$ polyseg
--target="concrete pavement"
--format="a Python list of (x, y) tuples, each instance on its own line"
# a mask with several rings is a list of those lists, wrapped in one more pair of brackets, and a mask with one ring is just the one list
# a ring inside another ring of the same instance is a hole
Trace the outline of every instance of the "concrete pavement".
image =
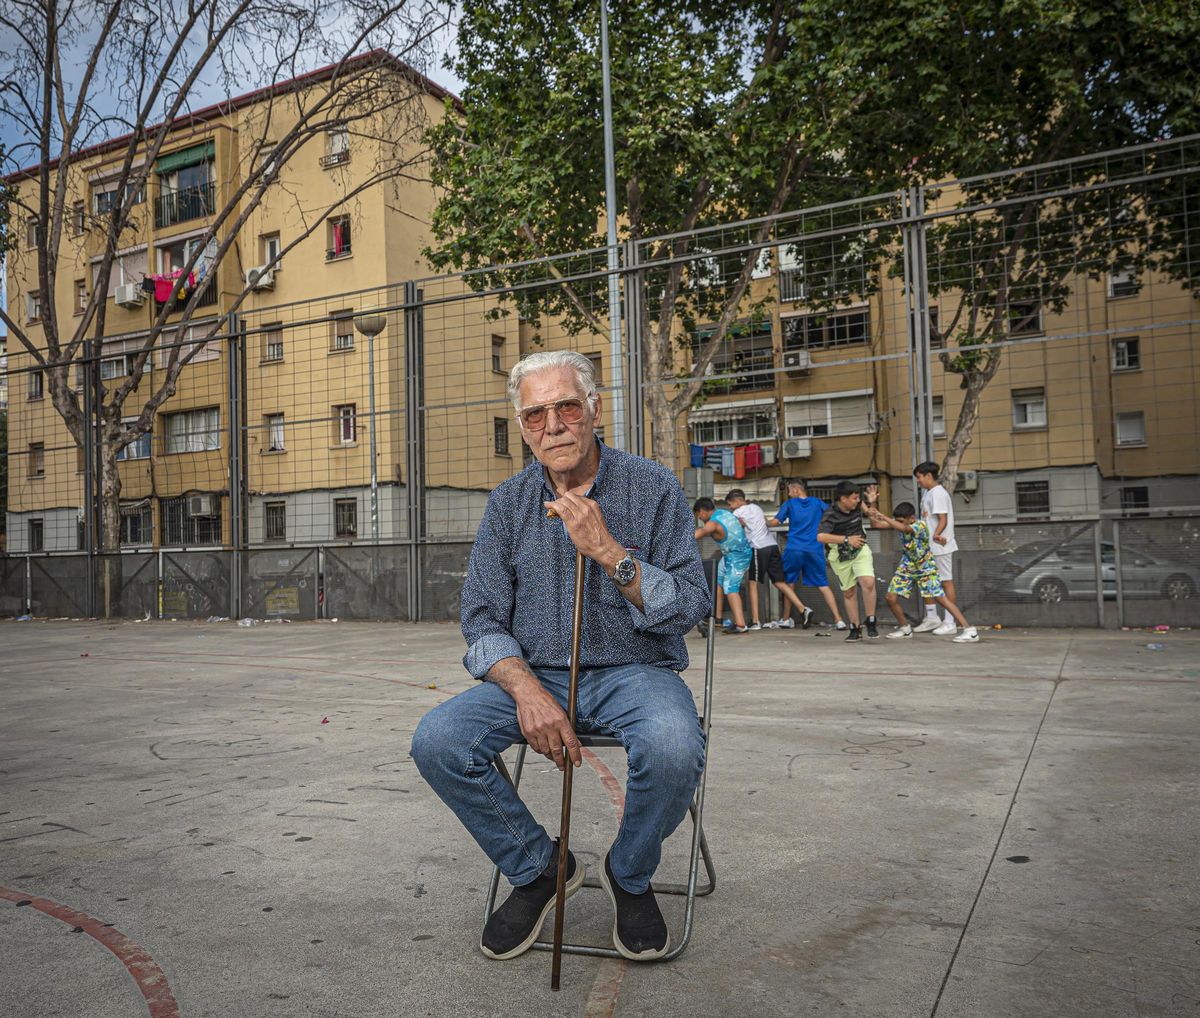
[[(1200, 908), (1196, 794), (1200, 692), (1200, 634), (1048, 630), (987, 632), (979, 646), (955, 646), (930, 637), (847, 646), (838, 638), (791, 630), (718, 639), (717, 688), (706, 818), (720, 881), (715, 895), (698, 901), (691, 948), (671, 965), (637, 965), (567, 956), (561, 993), (549, 991), (549, 955), (534, 952), (506, 964), (484, 960), (477, 947), (488, 862), (416, 774), (407, 752), (414, 724), (433, 703), (468, 686), (457, 629), (441, 625), (314, 623), (275, 625), (6, 621), (0, 626), (0, 1014), (17, 1018), (459, 1015), (937, 1016), (1196, 1015), (1200, 1010)], [(614, 834), (614, 806), (595, 772), (585, 767), (576, 779), (573, 846), (594, 867)], [(583, 890), (568, 905), (569, 935), (605, 943), (612, 919), (604, 892)], [(548, 826), (557, 825), (559, 779), (545, 762), (531, 766), (526, 798)], [(669, 842), (661, 878), (683, 876), (684, 829)], [(699, 689), (702, 641), (694, 639), (691, 683)], [(609, 751), (602, 759), (623, 780), (623, 761)], [(677, 928), (681, 907), (672, 900), (664, 910)]]

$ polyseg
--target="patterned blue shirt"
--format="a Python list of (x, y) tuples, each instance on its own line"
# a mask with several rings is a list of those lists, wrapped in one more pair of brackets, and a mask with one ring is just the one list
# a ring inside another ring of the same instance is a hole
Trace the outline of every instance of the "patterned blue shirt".
[[(599, 564), (587, 559), (580, 661), (582, 669), (641, 663), (683, 671), (689, 663), (683, 636), (710, 613), (710, 593), (693, 533), (696, 522), (678, 481), (669, 470), (649, 460), (600, 444), (600, 464), (589, 496), (597, 501), (610, 533), (640, 562), (642, 610), (629, 603)], [(463, 661), (470, 674), (480, 680), (504, 657), (521, 657), (533, 668), (569, 668), (575, 549), (561, 520), (547, 517), (543, 502), (557, 498), (545, 479), (544, 467), (536, 461), (492, 491), (471, 554), (461, 600), (461, 624), (468, 648)]]

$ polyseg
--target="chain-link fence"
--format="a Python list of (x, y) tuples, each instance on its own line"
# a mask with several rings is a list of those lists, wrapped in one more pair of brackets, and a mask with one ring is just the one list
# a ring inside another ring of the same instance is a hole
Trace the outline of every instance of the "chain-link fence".
[[(7, 555), (0, 562), (0, 611), (10, 614), (194, 617), (454, 619), (471, 542), (490, 491), (529, 461), (506, 389), (507, 373), (521, 356), (538, 349), (572, 349), (592, 359), (602, 395), (601, 438), (674, 465), (689, 496), (723, 496), (735, 487), (772, 514), (786, 496), (784, 478), (804, 476), (810, 496), (829, 501), (839, 479), (879, 483), (884, 507), (919, 499), (911, 468), (932, 459), (954, 497), (958, 599), (972, 621), (1013, 625), (1188, 625), (1200, 622), (1200, 341), (1200, 139), (1189, 138), (1045, 166), (907, 190), (678, 235), (625, 241), (620, 249), (620, 344), (612, 344), (606, 249), (229, 314), (209, 340), (204, 322), (148, 351), (138, 334), (87, 345), (63, 363), (15, 349), (8, 354)], [(899, 552), (893, 533), (872, 533), (879, 574), (886, 580)], [(182, 353), (190, 360), (171, 392), (155, 388), (164, 366)], [(822, 595), (804, 588), (800, 595), (824, 613)]]

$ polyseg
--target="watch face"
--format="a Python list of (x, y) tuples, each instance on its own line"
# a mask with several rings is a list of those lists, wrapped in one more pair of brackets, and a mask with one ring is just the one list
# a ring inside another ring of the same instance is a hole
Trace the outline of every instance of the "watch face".
[(627, 556), (618, 563), (615, 570), (614, 579), (622, 586), (629, 584), (634, 578), (636, 574), (636, 567), (631, 557)]

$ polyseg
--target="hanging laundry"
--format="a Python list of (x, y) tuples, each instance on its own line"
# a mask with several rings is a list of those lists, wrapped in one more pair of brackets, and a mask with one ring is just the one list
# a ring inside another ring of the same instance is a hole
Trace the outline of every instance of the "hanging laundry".
[(722, 472), (723, 456), (723, 447), (717, 446), (709, 446), (705, 448), (705, 460), (704, 465), (718, 472)]
[(761, 444), (756, 443), (745, 446), (745, 467), (747, 471), (758, 470), (764, 465), (764, 458)]
[(694, 468), (703, 467), (705, 464), (705, 449), (702, 445), (689, 444), (690, 466)]
[(734, 471), (733, 476), (737, 479), (741, 479), (745, 477), (746, 473), (746, 447), (735, 447), (734, 452)]
[(720, 472), (728, 477), (734, 477), (736, 468), (736, 455), (734, 447), (730, 446), (726, 446), (721, 449), (722, 455), (722, 459)]

